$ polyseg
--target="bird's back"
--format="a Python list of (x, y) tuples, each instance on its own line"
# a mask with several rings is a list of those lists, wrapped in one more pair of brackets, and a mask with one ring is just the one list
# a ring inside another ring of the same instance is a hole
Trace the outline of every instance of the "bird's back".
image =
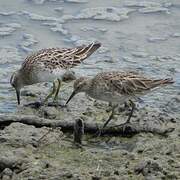
[(91, 91), (92, 95), (94, 95), (98, 98), (103, 100), (103, 99), (107, 101), (107, 99), (110, 101), (114, 101), (121, 97), (127, 97), (145, 94), (145, 93), (154, 88), (165, 84), (169, 84), (173, 83), (173, 79), (154, 79), (146, 77), (134, 72), (121, 72), (116, 71), (112, 72), (105, 72), (97, 74), (92, 80), (91, 87)]
[(38, 52), (34, 53), (27, 57), (22, 65), (21, 69), (27, 71), (32, 71), (33, 68), (42, 68), (50, 70), (63, 68), (64, 69), (68, 69), (75, 66), (79, 64), (88, 57), (102, 45), (99, 43), (93, 43), (86, 46), (84, 45), (73, 48), (51, 48), (39, 50)]

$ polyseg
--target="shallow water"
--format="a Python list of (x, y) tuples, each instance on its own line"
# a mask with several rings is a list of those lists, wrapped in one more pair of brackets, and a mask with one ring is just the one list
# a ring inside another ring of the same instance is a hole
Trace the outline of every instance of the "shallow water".
[[(4, 113), (16, 111), (16, 99), (14, 90), (10, 87), (9, 80), (13, 71), (19, 68), (25, 57), (33, 51), (47, 47), (71, 47), (97, 40), (101, 42), (103, 46), (83, 64), (75, 69), (78, 75), (85, 75), (91, 76), (101, 71), (116, 70), (136, 70), (153, 77), (173, 77), (175, 81), (174, 85), (165, 87), (158, 90), (143, 97), (144, 103), (156, 108), (163, 107), (174, 98), (179, 96), (180, 82), (180, 2), (177, 0), (171, 1), (157, 0), (151, 1), (147, 0), (139, 1), (133, 0), (129, 1), (125, 0), (118, 1), (98, 0), (100, 1), (76, 0), (18, 0), (14, 1), (10, 0), (1, 0), (0, 3), (0, 112)], [(177, 108), (170, 108), (171, 113), (177, 113)], [(177, 106), (176, 103), (171, 106)]]

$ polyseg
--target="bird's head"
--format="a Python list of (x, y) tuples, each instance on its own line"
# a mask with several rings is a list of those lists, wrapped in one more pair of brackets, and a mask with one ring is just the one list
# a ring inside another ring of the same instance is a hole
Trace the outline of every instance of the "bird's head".
[(13, 73), (10, 79), (10, 83), (12, 86), (13, 87), (14, 87), (16, 91), (17, 99), (18, 104), (20, 104), (20, 90), (22, 87), (22, 79), (20, 75), (20, 73), (21, 72), (17, 71)]
[(67, 105), (69, 101), (77, 94), (81, 92), (85, 92), (88, 91), (90, 84), (90, 80), (86, 77), (82, 77), (78, 78), (76, 81), (75, 79), (74, 86), (73, 85), (74, 89), (71, 95), (67, 101), (66, 103)]

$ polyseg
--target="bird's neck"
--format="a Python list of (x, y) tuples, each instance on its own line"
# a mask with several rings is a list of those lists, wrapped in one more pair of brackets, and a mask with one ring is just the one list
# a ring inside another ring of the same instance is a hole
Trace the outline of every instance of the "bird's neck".
[(19, 84), (21, 88), (25, 86), (26, 84), (26, 78), (27, 80), (25, 73), (24, 75), (24, 71), (23, 73), (20, 69), (17, 73), (18, 74), (18, 78)]
[(92, 88), (92, 79), (88, 79), (86, 84), (87, 84), (85, 88), (84, 87), (84, 92), (87, 94), (89, 94)]

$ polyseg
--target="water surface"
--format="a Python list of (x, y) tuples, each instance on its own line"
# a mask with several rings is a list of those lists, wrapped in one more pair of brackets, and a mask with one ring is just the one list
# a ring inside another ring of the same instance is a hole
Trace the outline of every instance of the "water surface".
[(13, 71), (19, 68), (25, 57), (33, 51), (48, 47), (74, 47), (78, 45), (85, 44), (96, 40), (101, 42), (103, 46), (83, 64), (76, 69), (77, 74), (91, 76), (101, 71), (116, 70), (124, 71), (131, 70), (135, 70), (143, 73), (149, 76), (158, 78), (163, 77), (173, 77), (176, 81), (174, 85), (159, 89), (143, 98), (145, 103), (155, 108), (166, 108), (166, 104), (173, 101), (169, 110), (172, 113), (178, 113), (177, 101), (174, 102), (174, 98), (178, 98), (180, 86), (180, 5), (179, 1), (147, 0), (140, 1), (133, 0), (129, 1), (123, 0), (112, 1), (104, 0), (95, 1), (81, 0), (77, 1), (65, 0), (18, 0), (14, 1), (10, 0), (1, 0), (0, 3), (0, 112), (6, 113), (16, 111), (16, 99), (14, 90), (10, 87), (9, 80)]

